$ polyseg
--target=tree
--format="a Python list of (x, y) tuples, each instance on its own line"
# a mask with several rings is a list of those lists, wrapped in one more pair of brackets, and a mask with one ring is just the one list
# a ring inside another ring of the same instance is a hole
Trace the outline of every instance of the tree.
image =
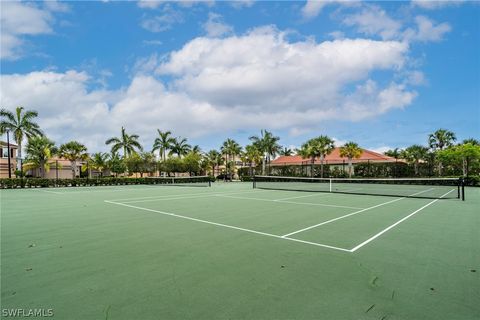
[(118, 174), (123, 174), (126, 170), (126, 166), (124, 161), (120, 158), (119, 154), (115, 152), (116, 153), (111, 153), (107, 162), (107, 167), (111, 172), (115, 174), (115, 176), (118, 176)]
[(152, 152), (159, 150), (159, 155), (162, 160), (166, 160), (166, 152), (171, 149), (174, 142), (175, 142), (175, 137), (174, 139), (171, 135), (171, 131), (167, 131), (163, 132), (158, 129), (157, 128), (158, 136), (154, 141), (153, 149)]
[(321, 169), (321, 176), (323, 179), (324, 172), (323, 168), (324, 164), (324, 160), (325, 156), (331, 153), (334, 149), (334, 141), (327, 136), (321, 135), (321, 136), (311, 139), (302, 145), (299, 151), (299, 155), (303, 158), (311, 158), (311, 176), (313, 177), (314, 174), (313, 169), (315, 160), (317, 157), (320, 159)]
[(480, 145), (475, 145), (469, 142), (454, 146), (450, 147), (439, 152), (438, 155), (443, 163), (451, 164), (455, 166), (461, 166), (462, 170), (463, 176), (469, 176), (471, 166), (475, 163), (478, 164), (480, 161)]
[(89, 160), (89, 164), (90, 168), (99, 172), (102, 178), (104, 170), (108, 167), (108, 153), (99, 152), (97, 153), (92, 154)]
[(76, 176), (77, 160), (87, 160), (88, 158), (87, 148), (82, 144), (76, 141), (70, 141), (60, 146), (59, 152), (59, 156), (65, 159), (70, 161), (71, 165), (72, 178), (73, 180)]
[(343, 145), (345, 146), (340, 147), (340, 156), (343, 157), (347, 157), (348, 160), (349, 174), (350, 179), (352, 176), (352, 159), (359, 159), (362, 154), (363, 150), (359, 147), (357, 143), (353, 142), (348, 142)]
[(137, 153), (133, 151), (128, 157), (124, 158), (124, 162), (129, 174), (130, 175), (134, 173), (140, 173), (141, 177), (143, 177), (143, 160), (141, 156)]
[(28, 141), (26, 147), (27, 156), (24, 166), (27, 169), (38, 168), (40, 172), (40, 176), (43, 178), (45, 177), (45, 173), (50, 169), (50, 165), (49, 161), (57, 151), (54, 142), (50, 140), (44, 136), (32, 136)]
[(132, 153), (137, 151), (142, 151), (143, 149), (140, 143), (138, 142), (139, 136), (135, 134), (131, 135), (127, 134), (123, 126), (121, 129), (121, 134), (119, 138), (115, 137), (109, 139), (104, 143), (107, 145), (113, 144), (111, 151), (112, 153), (116, 153), (118, 150), (123, 149), (123, 156), (126, 157)]
[(469, 138), (464, 140), (463, 139), (462, 144), (466, 144), (470, 143), (470, 144), (478, 146), (480, 145), (480, 141), (476, 139), (472, 138)]
[(185, 138), (177, 137), (179, 138), (174, 138), (169, 154), (170, 155), (176, 154), (180, 159), (183, 155), (184, 156), (190, 152), (191, 148), (191, 146), (187, 143), (187, 139)]
[(415, 175), (419, 175), (419, 165), (420, 161), (425, 159), (427, 156), (428, 152), (428, 148), (425, 147), (420, 145), (412, 145), (404, 150), (402, 156), (404, 158), (410, 163), (414, 164), (414, 171)]
[(287, 147), (283, 147), (285, 148), (279, 150), (279, 155), (284, 156), (292, 156), (293, 154), (293, 150)]
[(201, 155), (202, 153), (202, 151), (199, 145), (196, 145), (192, 147), (191, 152), (193, 152), (195, 154)]
[[(456, 140), (456, 137), (454, 133), (448, 130), (444, 129), (439, 129), (433, 133), (429, 135), (428, 140), (429, 146), (434, 152), (443, 150), (447, 147), (451, 147)], [(438, 171), (439, 175), (442, 175), (442, 169), (443, 165), (440, 160), (438, 163)]]
[(140, 174), (141, 172), (141, 177), (143, 177), (143, 173), (153, 174), (156, 170), (156, 163), (155, 156), (153, 153), (149, 152), (142, 152), (141, 154), (140, 152), (141, 164), (141, 169)]
[(17, 169), (21, 171), (21, 161), (18, 160), (22, 158), (22, 147), (23, 141), (25, 137), (29, 139), (35, 136), (42, 136), (43, 134), (39, 127), (37, 123), (33, 121), (39, 114), (35, 111), (30, 110), (24, 111), (24, 107), (17, 107), (14, 113), (5, 109), (0, 109), (0, 133), (2, 134), (7, 131), (11, 131), (13, 133), (14, 139), (17, 144), (18, 148), (17, 155)]
[(226, 155), (225, 156), (225, 166), (227, 173), (232, 173), (230, 172), (234, 171), (235, 165), (235, 157), (241, 153), (241, 147), (235, 140), (228, 138), (229, 139), (225, 140), (221, 148), (221, 152)]
[(206, 155), (205, 157), (206, 161), (207, 162), (209, 167), (211, 167), (212, 171), (212, 175), (215, 176), (215, 169), (222, 164), (223, 161), (222, 156), (217, 150), (210, 150)]
[(244, 163), (248, 163), (249, 167), (249, 175), (252, 176), (253, 174), (253, 164), (254, 164), (258, 165), (262, 160), (262, 153), (257, 147), (254, 143), (250, 145), (246, 145), (245, 150), (242, 155), (242, 160)]
[(183, 163), (185, 170), (189, 172), (190, 175), (195, 174), (193, 175), (198, 175), (198, 174), (200, 170), (200, 162), (202, 158), (200, 154), (192, 151), (190, 151), (183, 159)]
[(262, 175), (264, 175), (267, 161), (270, 165), (271, 158), (276, 156), (281, 147), (278, 145), (279, 137), (275, 136), (270, 132), (266, 130), (261, 130), (260, 136), (253, 136), (249, 138), (263, 154), (262, 163)]
[(401, 152), (402, 150), (398, 148), (396, 148), (392, 150), (388, 150), (384, 152), (384, 154), (390, 157), (392, 157), (396, 159), (399, 159), (401, 155)]

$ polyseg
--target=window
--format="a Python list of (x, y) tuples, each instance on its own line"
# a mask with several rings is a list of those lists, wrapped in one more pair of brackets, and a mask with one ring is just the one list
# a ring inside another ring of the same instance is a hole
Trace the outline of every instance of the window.
[(7, 158), (8, 156), (8, 148), (6, 147), (2, 147), (1, 152), (1, 157), (3, 158)]

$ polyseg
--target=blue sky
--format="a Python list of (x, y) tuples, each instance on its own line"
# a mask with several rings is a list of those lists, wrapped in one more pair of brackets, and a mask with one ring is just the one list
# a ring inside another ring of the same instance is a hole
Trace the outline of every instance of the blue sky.
[(0, 90), (2, 106), (11, 109), (18, 105), (39, 111), (39, 122), (49, 136), (58, 143), (74, 139), (83, 142), (93, 151), (108, 150), (103, 141), (118, 134), (122, 125), (128, 132), (140, 134), (142, 143), (149, 149), (158, 129), (169, 130), (206, 150), (217, 148), (228, 136), (245, 145), (249, 136), (268, 128), (281, 137), (281, 145), (296, 146), (315, 135), (326, 134), (335, 138), (339, 144), (353, 140), (363, 147), (377, 150), (426, 143), (427, 135), (440, 127), (455, 131), (459, 139), (480, 138), (480, 6), (473, 2), (336, 2), (256, 2), (252, 1), (226, 2), (215, 1), (193, 2), (11, 2), (1, 1), (1, 79)]

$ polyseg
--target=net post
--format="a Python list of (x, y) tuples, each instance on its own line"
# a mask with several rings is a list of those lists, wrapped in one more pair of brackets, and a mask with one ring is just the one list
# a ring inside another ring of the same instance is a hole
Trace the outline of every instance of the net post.
[(465, 201), (465, 183), (463, 178), (461, 178), (461, 189), (462, 197), (462, 201)]
[(253, 182), (253, 187), (255, 190), (256, 186), (256, 182), (255, 175), (254, 175), (252, 180)]
[(331, 194), (332, 190), (332, 179), (329, 179), (329, 191)]

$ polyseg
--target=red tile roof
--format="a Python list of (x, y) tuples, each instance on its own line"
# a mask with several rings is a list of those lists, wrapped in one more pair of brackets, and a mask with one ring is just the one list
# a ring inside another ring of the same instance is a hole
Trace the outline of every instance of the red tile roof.
[[(397, 160), (395, 158), (391, 157), (368, 150), (362, 148), (362, 153), (360, 158), (351, 160), (354, 163), (371, 161), (369, 162), (394, 162)], [(294, 156), (281, 156), (271, 162), (271, 165), (275, 166), (276, 165), (293, 165), (310, 164), (311, 159), (304, 159), (300, 156), (296, 155)], [(327, 155), (324, 162), (326, 164), (341, 164), (344, 160), (347, 164), (348, 159), (340, 156), (340, 148), (336, 147), (331, 154)], [(315, 164), (320, 164), (320, 159), (315, 159)]]

